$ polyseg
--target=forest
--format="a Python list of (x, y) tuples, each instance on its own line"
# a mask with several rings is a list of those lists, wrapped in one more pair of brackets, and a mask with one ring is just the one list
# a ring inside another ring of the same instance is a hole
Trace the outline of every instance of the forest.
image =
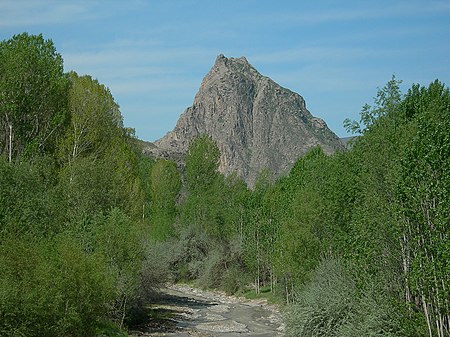
[(356, 135), (345, 151), (328, 156), (318, 147), (298, 160), (288, 174), (273, 181), (270, 172), (262, 172), (252, 190), (237, 175), (224, 176), (218, 172), (220, 150), (210, 137), (202, 134), (191, 143), (182, 168), (170, 160), (146, 158), (132, 129), (124, 127), (120, 108), (108, 88), (90, 76), (64, 71), (62, 58), (52, 41), (41, 36), (22, 33), (0, 43), (0, 336), (127, 336), (127, 327), (149, 318), (146, 308), (162, 285), (168, 282), (187, 282), (203, 288), (221, 289), (230, 294), (265, 296), (282, 305), (288, 336), (439, 336), (450, 336), (450, 89), (437, 80), (425, 86), (416, 83), (403, 94), (400, 89), (401, 82), (394, 77), (375, 93), (374, 101), (362, 107), (359, 121), (345, 120), (345, 127)]

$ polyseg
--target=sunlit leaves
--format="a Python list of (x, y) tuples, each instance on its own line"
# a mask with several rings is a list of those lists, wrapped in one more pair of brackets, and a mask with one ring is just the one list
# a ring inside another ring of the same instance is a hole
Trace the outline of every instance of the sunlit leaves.
[(69, 83), (67, 76), (63, 73), (63, 63), (61, 55), (57, 53), (52, 41), (46, 40), (40, 35), (30, 35), (23, 33), (0, 43), (0, 153), (8, 154), (10, 146), (14, 157), (22, 153), (33, 155), (41, 151), (54, 149), (58, 138), (64, 130), (64, 126), (67, 121), (67, 98)]
[(64, 140), (61, 146), (61, 159), (69, 162), (81, 157), (89, 156), (98, 157), (105, 154), (106, 150), (117, 144), (118, 139), (124, 134), (122, 118), (117, 104), (108, 89), (97, 81), (86, 75), (80, 77), (74, 72), (70, 72), (71, 85), (68, 103), (70, 114), (70, 123)]

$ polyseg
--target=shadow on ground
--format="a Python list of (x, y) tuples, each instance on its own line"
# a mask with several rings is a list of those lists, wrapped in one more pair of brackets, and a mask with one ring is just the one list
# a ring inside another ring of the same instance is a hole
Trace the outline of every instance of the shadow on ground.
[(203, 309), (207, 309), (216, 306), (218, 303), (208, 301), (204, 300), (185, 297), (161, 292), (155, 299), (152, 304), (146, 307), (146, 310), (139, 322), (134, 323), (129, 326), (130, 333), (134, 336), (152, 336), (157, 333), (175, 333), (183, 331), (190, 327), (190, 322), (197, 317), (196, 312)]

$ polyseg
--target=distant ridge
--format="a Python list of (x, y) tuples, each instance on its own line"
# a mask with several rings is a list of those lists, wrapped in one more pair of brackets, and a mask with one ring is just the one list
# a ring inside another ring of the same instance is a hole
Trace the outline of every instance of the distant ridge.
[(253, 186), (258, 175), (262, 170), (267, 169), (276, 176), (287, 173), (298, 158), (312, 148), (320, 145), (327, 154), (344, 149), (343, 142), (330, 130), (322, 119), (313, 117), (306, 107), (305, 101), (300, 95), (282, 87), (269, 78), (262, 75), (243, 57), (237, 58), (228, 58), (221, 54), (217, 58), (213, 67), (204, 78), (192, 105), (182, 113), (174, 129), (154, 143), (155, 147), (148, 146), (144, 151), (151, 156), (174, 157), (179, 160), (187, 151), (190, 141), (200, 134), (210, 135), (216, 142), (221, 152), (219, 170), (226, 175), (235, 172), (245, 180), (249, 186)]

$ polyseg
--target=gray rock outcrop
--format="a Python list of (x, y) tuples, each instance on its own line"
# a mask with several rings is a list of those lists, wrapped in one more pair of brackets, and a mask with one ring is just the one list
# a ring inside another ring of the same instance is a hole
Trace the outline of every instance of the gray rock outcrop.
[(149, 154), (179, 157), (186, 153), (190, 142), (199, 134), (209, 134), (216, 142), (221, 152), (219, 170), (226, 175), (235, 172), (252, 187), (260, 171), (267, 169), (276, 176), (287, 173), (298, 158), (315, 146), (320, 146), (327, 154), (344, 148), (339, 138), (330, 130), (322, 119), (313, 117), (306, 107), (305, 101), (300, 95), (282, 87), (269, 78), (262, 75), (244, 58), (228, 58), (219, 54), (213, 67), (205, 77), (191, 107), (187, 108), (180, 117), (174, 129), (153, 144), (157, 147), (147, 150)]

